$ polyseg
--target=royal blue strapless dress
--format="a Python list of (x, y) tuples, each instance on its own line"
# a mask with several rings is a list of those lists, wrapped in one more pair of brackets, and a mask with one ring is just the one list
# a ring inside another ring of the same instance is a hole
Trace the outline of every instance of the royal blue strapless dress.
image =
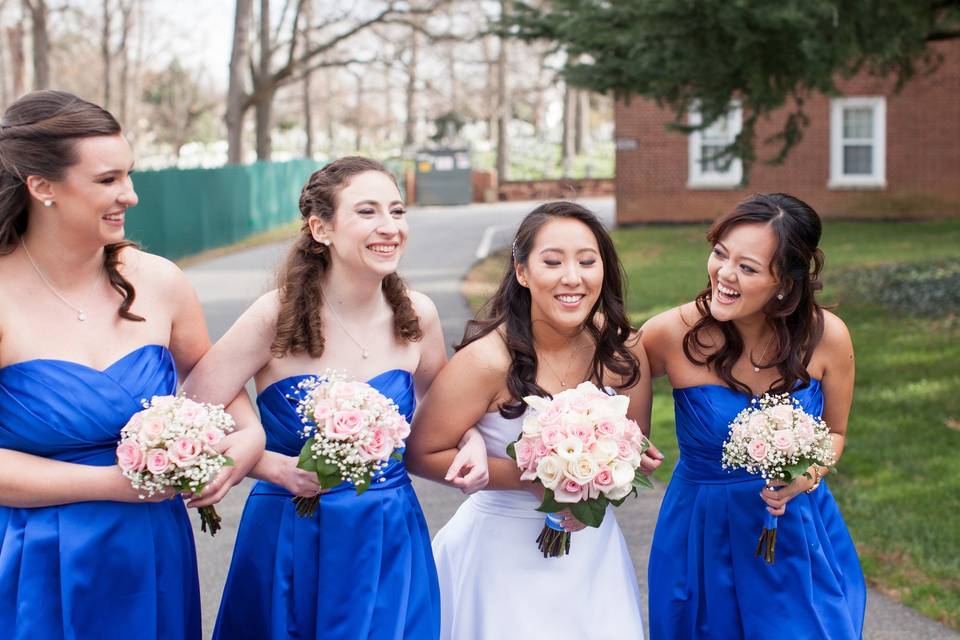
[[(297, 516), (291, 494), (281, 487), (265, 481), (257, 481), (246, 503), (214, 633), (216, 639), (256, 638), (260, 640), (295, 638), (325, 640), (435, 640), (439, 635), (440, 604), (438, 583), (427, 525), (403, 461), (393, 460), (383, 472), (385, 480), (357, 497), (352, 485), (343, 484), (322, 495), (315, 515), (309, 519)], [(299, 392), (295, 385), (307, 376), (295, 376), (278, 381), (263, 390), (257, 398), (268, 450), (291, 456), (298, 455), (303, 443), (300, 419), (295, 410)], [(389, 370), (369, 380), (369, 384), (394, 401), (409, 421), (415, 406), (413, 376), (404, 370)]]
[[(652, 544), (648, 575), (651, 640), (789, 638), (793, 640), (840, 640), (861, 638), (867, 590), (855, 547), (825, 480), (813, 494), (800, 493), (788, 503), (785, 515), (779, 518), (775, 564), (768, 565), (754, 554), (767, 511), (760, 496), (764, 481), (741, 470), (730, 472), (721, 468), (722, 445), (728, 434), (728, 425), (750, 402), (748, 395), (714, 384), (673, 390), (680, 457), (662, 503)], [(793, 393), (808, 414), (822, 415), (823, 396), (819, 381), (813, 379), (810, 385)]]
[[(17, 640), (126, 640), (130, 638), (161, 640), (200, 639), (201, 630), (199, 590), (194, 542), (186, 509), (180, 497), (159, 503), (130, 503), (95, 501), (37, 508), (0, 507), (0, 637)], [(141, 400), (174, 393), (178, 378), (171, 353), (163, 346), (149, 345), (136, 349), (102, 371), (65, 360), (31, 360), (0, 368), (0, 447), (73, 463), (102, 466), (113, 465), (120, 431), (132, 414), (142, 409)]]

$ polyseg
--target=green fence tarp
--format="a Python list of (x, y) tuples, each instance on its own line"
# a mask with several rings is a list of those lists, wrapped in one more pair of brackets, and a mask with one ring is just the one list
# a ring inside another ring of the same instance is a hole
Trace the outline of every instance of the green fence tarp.
[(126, 223), (126, 236), (140, 243), (147, 251), (175, 259), (242, 240), (253, 234), (285, 224), (299, 216), (299, 194), (310, 174), (323, 165), (313, 160), (302, 159), (286, 162), (260, 162), (249, 165), (230, 165), (213, 169), (171, 169), (138, 172), (134, 176), (134, 186), (139, 198), (139, 204), (128, 212)]

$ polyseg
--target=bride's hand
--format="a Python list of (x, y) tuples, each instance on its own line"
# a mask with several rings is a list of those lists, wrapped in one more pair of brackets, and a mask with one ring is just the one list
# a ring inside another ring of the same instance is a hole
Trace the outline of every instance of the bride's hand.
[(451, 464), (444, 479), (467, 494), (471, 494), (484, 488), (489, 480), (489, 472), (487, 459), (486, 446), (481, 435), (475, 428), (471, 428), (465, 433), (458, 446), (459, 450)]
[(663, 463), (664, 457), (657, 447), (647, 439), (648, 447), (641, 457), (640, 468), (642, 474), (648, 476), (650, 475)]
[(568, 508), (555, 514), (561, 517), (561, 525), (565, 531), (572, 533), (583, 529), (587, 526), (576, 518)]

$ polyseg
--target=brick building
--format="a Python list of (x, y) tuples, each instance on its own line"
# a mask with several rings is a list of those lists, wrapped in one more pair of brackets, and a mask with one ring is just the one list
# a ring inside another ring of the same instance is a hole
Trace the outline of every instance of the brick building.
[[(754, 192), (784, 191), (802, 198), (824, 216), (850, 218), (960, 216), (960, 39), (934, 44), (945, 59), (934, 74), (916, 76), (895, 94), (893, 79), (861, 75), (840, 83), (841, 97), (812, 96), (804, 106), (810, 122), (801, 141), (780, 166), (756, 162), (751, 169), (747, 186), (741, 186), (742, 169), (737, 161), (725, 163), (710, 159), (710, 151), (730, 142), (739, 130), (741, 115), (735, 103), (725, 119), (689, 136), (666, 128), (674, 114), (638, 97), (615, 105), (617, 215), (619, 223), (711, 219)], [(769, 122), (758, 123), (756, 140), (763, 140), (778, 129)], [(776, 147), (759, 147), (758, 157), (770, 157)]]

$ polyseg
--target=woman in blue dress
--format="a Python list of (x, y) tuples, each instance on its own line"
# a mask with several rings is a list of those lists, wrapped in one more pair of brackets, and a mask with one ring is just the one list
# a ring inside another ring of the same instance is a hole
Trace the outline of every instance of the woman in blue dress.
[[(193, 536), (183, 500), (168, 493), (141, 500), (114, 462), (120, 430), (145, 399), (176, 392), (178, 373), (185, 374), (210, 346), (205, 324), (194, 292), (178, 267), (123, 240), (125, 211), (138, 202), (131, 182), (132, 152), (116, 120), (106, 111), (67, 92), (41, 91), (26, 95), (7, 109), (0, 126), (0, 334), (0, 636), (17, 640), (60, 640), (78, 638), (179, 640), (200, 638), (200, 604)], [(224, 442), (238, 466), (222, 475), (196, 503), (211, 504), (259, 457), (258, 429), (242, 430)]]
[[(408, 291), (396, 271), (408, 234), (404, 204), (394, 179), (378, 162), (348, 156), (313, 173), (300, 196), (302, 227), (278, 276), (278, 288), (259, 298), (202, 360), (186, 383), (187, 392), (207, 401), (233, 396), (253, 376), (268, 449), (251, 474), (258, 479), (246, 504), (214, 634), (214, 638), (431, 640), (439, 635), (439, 593), (427, 526), (403, 462), (394, 460), (384, 471), (384, 478), (359, 497), (347, 483), (322, 493), (314, 517), (297, 516), (292, 496), (316, 496), (320, 490), (315, 475), (296, 468), (303, 428), (295, 409), (299, 394), (296, 383), (329, 367), (368, 383), (394, 401), (410, 420), (418, 396), (425, 392), (446, 359), (440, 323), (434, 304), (421, 293)], [(485, 481), (486, 461), (481, 439), (470, 433), (451, 471), (460, 487), (470, 492)]]
[[(824, 478), (829, 469), (812, 465), (807, 476), (773, 489), (746, 472), (721, 469), (721, 451), (731, 421), (758, 394), (791, 392), (809, 414), (822, 415), (831, 432), (837, 459), (842, 454), (854, 383), (854, 353), (845, 323), (815, 302), (824, 255), (820, 252), (821, 222), (813, 208), (786, 194), (757, 194), (714, 223), (707, 235), (712, 249), (707, 263), (708, 283), (696, 300), (653, 317), (643, 328), (643, 341), (654, 375), (666, 375), (674, 389), (675, 414), (680, 456), (663, 501), (653, 540), (649, 568), (651, 639), (722, 638), (860, 639), (867, 591), (855, 547)], [(767, 564), (754, 553), (766, 513), (779, 516), (775, 563)]]

